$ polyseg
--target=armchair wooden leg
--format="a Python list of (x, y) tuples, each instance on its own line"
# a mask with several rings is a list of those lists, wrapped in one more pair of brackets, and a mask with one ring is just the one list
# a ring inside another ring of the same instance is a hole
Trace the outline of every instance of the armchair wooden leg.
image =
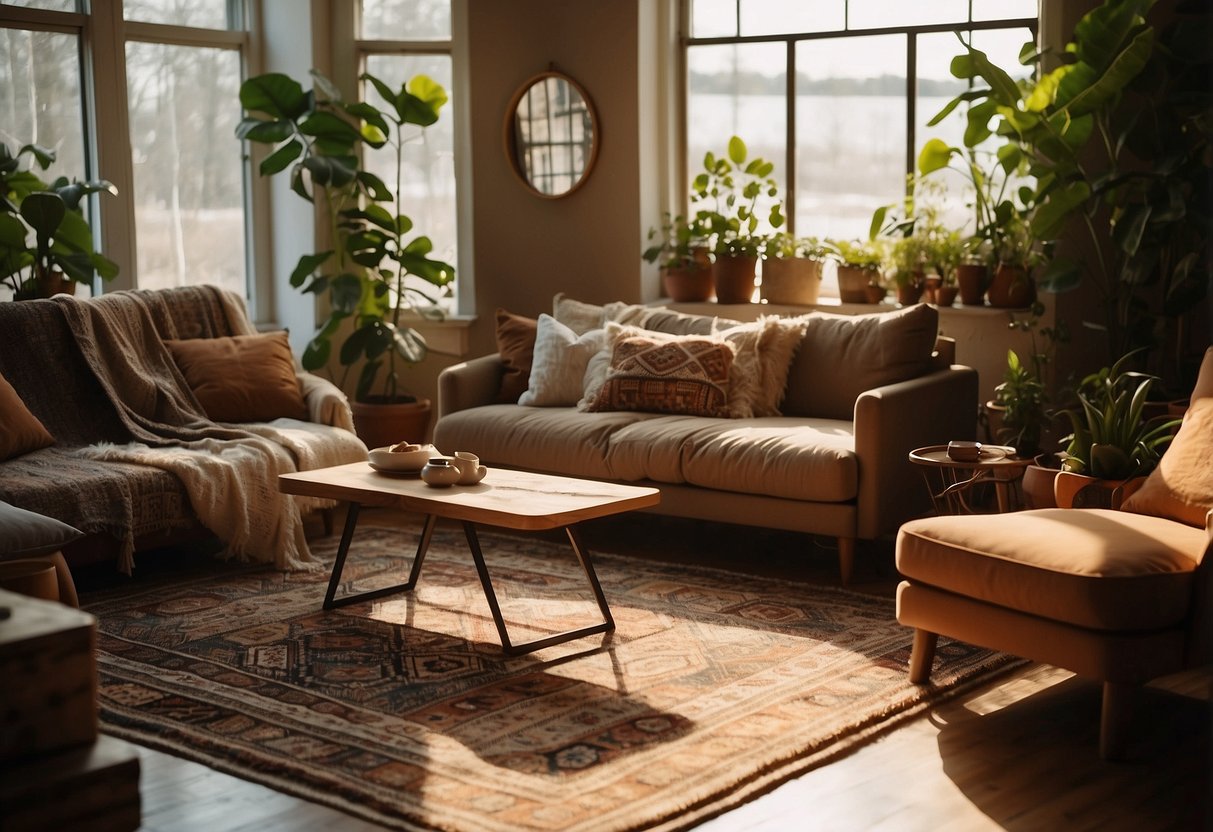
[(1135, 686), (1122, 683), (1104, 682), (1101, 714), (1100, 753), (1103, 759), (1111, 761), (1124, 759), (1125, 742), (1132, 711), (1132, 701), (1136, 694)]
[(838, 550), (839, 566), (841, 583), (845, 586), (850, 584), (853, 572), (855, 549), (855, 538), (838, 537)]
[(938, 638), (937, 634), (921, 629), (915, 629), (911, 654), (909, 676), (911, 682), (915, 684), (925, 684), (929, 681)]

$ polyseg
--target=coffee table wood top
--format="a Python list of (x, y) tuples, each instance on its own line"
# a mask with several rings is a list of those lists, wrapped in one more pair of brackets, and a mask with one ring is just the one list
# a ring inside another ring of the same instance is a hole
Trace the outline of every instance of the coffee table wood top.
[(334, 467), (280, 475), (279, 488), (282, 493), (352, 502), (374, 506), (389, 506), (447, 518), (519, 530), (541, 530), (565, 527), (583, 521), (656, 505), (661, 498), (658, 489), (504, 469), (490, 468), (482, 482), (471, 486), (429, 487), (416, 476), (394, 476), (376, 471), (365, 461)]

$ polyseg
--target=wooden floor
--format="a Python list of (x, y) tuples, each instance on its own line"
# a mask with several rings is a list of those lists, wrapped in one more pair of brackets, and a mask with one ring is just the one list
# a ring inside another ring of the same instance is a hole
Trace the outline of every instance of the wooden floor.
[[(1106, 763), (1097, 754), (1100, 686), (1055, 668), (1031, 664), (945, 704), (850, 755), (811, 772), (698, 827), (703, 832), (819, 830), (1213, 830), (1210, 719), (1213, 672), (1205, 670), (1169, 677), (1144, 690), (1138, 700), (1129, 763)], [(373, 830), (377, 826), (165, 754), (142, 748), (143, 829), (165, 832), (232, 830)], [(659, 518), (635, 517), (593, 521), (584, 530), (588, 547), (824, 583), (835, 583), (836, 562), (828, 546), (802, 536)], [(889, 543), (861, 546), (853, 590), (890, 595), (897, 581)], [(374, 522), (401, 522), (376, 513)]]

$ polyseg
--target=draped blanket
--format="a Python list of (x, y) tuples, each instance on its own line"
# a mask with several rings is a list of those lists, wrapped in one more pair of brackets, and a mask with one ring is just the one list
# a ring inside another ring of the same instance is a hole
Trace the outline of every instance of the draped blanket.
[[(310, 503), (278, 493), (277, 475), (307, 468), (324, 467), (365, 458), (365, 446), (352, 433), (288, 419), (257, 425), (224, 425), (209, 421), (161, 339), (209, 335), (243, 334), (239, 330), (251, 331), (244, 316), (241, 328), (234, 333), (232, 304), (219, 290), (200, 286), (196, 304), (174, 304), (166, 292), (122, 292), (82, 302), (67, 296), (55, 297), (84, 360), (115, 409), (131, 443), (98, 442), (74, 450), (77, 457), (155, 466), (173, 473), (182, 481), (198, 520), (225, 543), (228, 556), (267, 562), (281, 569), (316, 568), (303, 534), (301, 512)], [(182, 331), (177, 305), (198, 310), (197, 332)], [(130, 551), (125, 551), (119, 568), (129, 569)]]

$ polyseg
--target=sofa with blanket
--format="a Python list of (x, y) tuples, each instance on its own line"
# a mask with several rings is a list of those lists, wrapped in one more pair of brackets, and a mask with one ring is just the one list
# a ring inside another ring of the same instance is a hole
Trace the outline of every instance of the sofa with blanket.
[(485, 464), (659, 487), (662, 514), (791, 530), (836, 538), (843, 581), (850, 579), (856, 539), (873, 539), (895, 532), (902, 522), (929, 509), (929, 493), (906, 457), (916, 447), (974, 437), (979, 383), (973, 369), (953, 364), (954, 344), (937, 336), (937, 311), (928, 305), (855, 317), (817, 312), (798, 317), (765, 316), (749, 323), (683, 314), (659, 307), (618, 304), (595, 306), (557, 295), (552, 312), (534, 320), (498, 310), (498, 353), (450, 367), (440, 375), (434, 445), (447, 452), (474, 451)]
[(277, 474), (366, 459), (366, 446), (355, 436), (346, 397), (329, 382), (298, 370), (284, 332), (257, 334), (236, 294), (206, 286), (150, 291), (117, 292), (84, 301), (69, 296), (0, 304), (0, 501), (64, 522), (86, 536), (67, 547), (66, 554), (108, 552), (129, 573), (135, 551), (162, 544), (184, 529), (206, 530), (223, 542), (228, 555), (268, 562), (282, 568), (306, 567), (313, 562), (303, 534), (302, 513), (318, 506), (278, 493)]

